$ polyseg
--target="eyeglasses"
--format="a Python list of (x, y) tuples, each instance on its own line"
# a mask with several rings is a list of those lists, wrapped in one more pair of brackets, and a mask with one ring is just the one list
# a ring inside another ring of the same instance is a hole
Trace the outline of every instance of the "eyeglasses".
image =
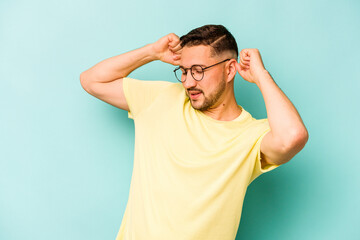
[(203, 78), (204, 74), (204, 70), (229, 60), (231, 59), (226, 59), (222, 61), (207, 67), (203, 67), (200, 65), (194, 65), (189, 68), (185, 68), (178, 66), (180, 67), (175, 68), (174, 73), (178, 81), (183, 82), (187, 81), (186, 80), (187, 73), (188, 69), (191, 69), (191, 74), (193, 78), (197, 81), (201, 81)]

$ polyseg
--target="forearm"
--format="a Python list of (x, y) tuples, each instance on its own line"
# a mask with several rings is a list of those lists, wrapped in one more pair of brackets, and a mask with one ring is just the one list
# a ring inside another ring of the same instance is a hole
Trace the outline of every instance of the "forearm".
[(267, 115), (272, 134), (282, 142), (284, 146), (291, 144), (299, 140), (302, 140), (307, 137), (307, 131), (303, 122), (299, 114), (294, 106), (291, 102), (282, 91), (276, 84), (269, 73), (265, 69), (262, 75), (260, 75), (256, 83), (260, 90), (262, 94), (264, 99), (267, 112)]
[(142, 47), (119, 55), (106, 59), (98, 63), (89, 69), (81, 73), (81, 78), (85, 81), (108, 82), (110, 82), (116, 79), (128, 76), (131, 72), (141, 66), (150, 62), (158, 59), (154, 52), (151, 44), (148, 44)]

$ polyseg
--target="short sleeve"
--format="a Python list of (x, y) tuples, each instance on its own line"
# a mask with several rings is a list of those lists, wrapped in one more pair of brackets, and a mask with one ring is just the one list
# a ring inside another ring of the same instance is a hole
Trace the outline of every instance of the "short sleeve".
[(249, 184), (259, 176), (264, 173), (268, 172), (278, 167), (280, 165), (271, 164), (265, 165), (262, 169), (261, 164), (261, 149), (260, 151), (261, 142), (265, 135), (271, 130), (267, 119), (262, 119), (263, 123), (262, 125), (263, 125), (261, 133), (257, 139), (253, 148), (252, 151), (255, 152), (255, 162), (253, 170), (250, 179)]
[(175, 83), (164, 81), (148, 81), (135, 79), (127, 77), (123, 77), (123, 89), (126, 100), (129, 107), (128, 118), (134, 119), (143, 111), (150, 106), (159, 95), (163, 93), (164, 89), (168, 86)]

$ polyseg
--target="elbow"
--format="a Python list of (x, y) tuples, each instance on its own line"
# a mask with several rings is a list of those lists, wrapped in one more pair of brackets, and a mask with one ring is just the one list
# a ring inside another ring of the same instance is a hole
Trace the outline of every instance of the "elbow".
[(85, 74), (85, 72), (82, 72), (80, 75), (80, 83), (82, 87), (85, 91), (89, 93), (90, 92), (89, 85), (89, 81)]
[(305, 145), (307, 142), (309, 138), (309, 134), (306, 128), (305, 127), (300, 130), (299, 130), (295, 136), (296, 142), (298, 142), (298, 144), (305, 146)]
[(299, 151), (304, 148), (309, 138), (309, 134), (305, 127), (294, 132), (290, 141), (288, 141), (288, 145), (287, 145), (286, 149), (297, 149), (297, 151)]
[(80, 75), (80, 79), (79, 77), (81, 85), (82, 85), (82, 87), (85, 82), (85, 72), (82, 72)]

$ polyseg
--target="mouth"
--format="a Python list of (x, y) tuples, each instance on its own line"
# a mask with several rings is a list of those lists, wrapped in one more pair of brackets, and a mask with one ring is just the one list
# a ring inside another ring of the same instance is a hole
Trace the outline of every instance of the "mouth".
[(203, 93), (199, 91), (193, 91), (195, 92), (190, 92), (190, 95), (191, 99), (197, 99), (199, 97), (201, 97), (199, 96)]

